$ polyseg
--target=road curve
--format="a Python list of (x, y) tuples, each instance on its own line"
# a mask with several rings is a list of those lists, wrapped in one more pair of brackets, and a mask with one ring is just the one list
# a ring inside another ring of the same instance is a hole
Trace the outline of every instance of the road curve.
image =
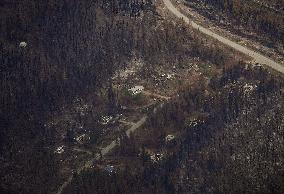
[(193, 28), (198, 30), (203, 33), (211, 37), (236, 50), (248, 56), (252, 57), (255, 61), (257, 63), (261, 64), (266, 65), (279, 72), (283, 74), (284, 74), (284, 66), (259, 53), (256, 52), (241, 45), (226, 38), (225, 38), (206, 28), (205, 28), (194, 22), (189, 20), (189, 18), (183, 14), (172, 4), (170, 0), (163, 0), (164, 3), (169, 10), (175, 15), (179, 18), (184, 19), (185, 23), (190, 24)]

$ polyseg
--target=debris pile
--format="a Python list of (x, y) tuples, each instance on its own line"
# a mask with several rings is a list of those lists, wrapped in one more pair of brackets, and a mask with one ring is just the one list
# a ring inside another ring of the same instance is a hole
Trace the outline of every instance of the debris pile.
[(76, 138), (76, 141), (80, 144), (84, 144), (89, 142), (90, 138), (90, 136), (86, 134), (83, 134), (81, 135)]
[(104, 167), (105, 172), (109, 173), (108, 174), (108, 175), (112, 175), (110, 174), (115, 173), (115, 171), (114, 166), (110, 165), (106, 165), (105, 169)]
[(64, 146), (59, 146), (59, 148), (58, 146), (54, 152), (55, 153), (60, 154), (64, 152)]
[(25, 42), (20, 42), (19, 47), (22, 48), (26, 48), (27, 47), (27, 43)]
[(254, 90), (257, 86), (255, 85), (250, 85), (246, 83), (243, 87), (245, 93), (249, 93)]
[(167, 135), (165, 139), (166, 143), (172, 142), (175, 138), (175, 136), (170, 134), (168, 135)]
[(142, 86), (136, 86), (127, 90), (133, 95), (136, 95), (141, 93), (144, 89), (144, 87)]
[(114, 123), (113, 116), (109, 116), (105, 115), (107, 116), (102, 116), (101, 119), (100, 123), (103, 125), (108, 125), (106, 124)]
[(150, 158), (153, 163), (157, 163), (163, 160), (164, 159), (164, 155), (161, 153), (154, 153), (156, 154), (152, 154), (150, 157)]

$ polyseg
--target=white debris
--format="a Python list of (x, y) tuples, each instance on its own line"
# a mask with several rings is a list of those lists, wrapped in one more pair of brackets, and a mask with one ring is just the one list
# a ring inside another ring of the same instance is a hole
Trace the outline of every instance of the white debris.
[(25, 42), (20, 42), (19, 47), (23, 48), (27, 47), (27, 43)]
[(162, 160), (163, 160), (164, 156), (163, 154), (158, 153), (156, 154), (152, 154), (150, 157), (150, 158), (153, 163), (157, 163)]
[(101, 124), (106, 125), (113, 121), (113, 117), (111, 116), (102, 116), (101, 119)]
[(252, 66), (254, 67), (263, 67), (261, 64), (257, 63)]
[(64, 146), (60, 146), (57, 148), (56, 149), (54, 152), (55, 153), (60, 154), (64, 152)]
[(192, 67), (195, 71), (199, 71), (199, 68), (197, 64), (194, 64)]
[(144, 63), (142, 59), (138, 58), (134, 58), (127, 64), (126, 65), (125, 69), (123, 69), (119, 71), (117, 71), (113, 77), (112, 78), (112, 79), (116, 79), (118, 78), (122, 79), (126, 79), (130, 76), (133, 76), (134, 75), (143, 67)]
[(83, 144), (90, 140), (90, 138), (87, 134), (83, 134), (79, 136), (76, 138), (76, 141), (81, 144)]
[(110, 165), (107, 165), (104, 170), (109, 174), (111, 174), (116, 171), (114, 171), (114, 166)]
[(171, 74), (167, 74), (167, 79), (172, 79), (174, 75), (173, 73)]
[(156, 159), (155, 154), (153, 155), (151, 155), (150, 158), (152, 161), (152, 162), (156, 162)]
[(254, 85), (245, 84), (243, 87), (245, 93), (248, 93), (254, 90), (254, 89), (258, 86)]
[(176, 74), (172, 73), (170, 73), (166, 74), (165, 73), (161, 74), (161, 77), (164, 78), (165, 77), (167, 79), (172, 79), (172, 77)]
[(78, 113), (82, 116), (83, 116), (87, 113), (90, 108), (91, 107), (87, 104), (82, 104), (79, 102), (81, 101), (75, 101), (75, 103), (80, 103), (80, 104), (78, 104), (75, 108)]
[(191, 121), (189, 124), (190, 127), (195, 127), (198, 123), (196, 119), (195, 121)]
[(127, 90), (133, 94), (131, 95), (136, 95), (141, 93), (144, 89), (144, 87), (142, 86), (136, 86)]
[(170, 142), (175, 139), (175, 136), (170, 134), (168, 135), (167, 135), (165, 139), (167, 144), (169, 142)]

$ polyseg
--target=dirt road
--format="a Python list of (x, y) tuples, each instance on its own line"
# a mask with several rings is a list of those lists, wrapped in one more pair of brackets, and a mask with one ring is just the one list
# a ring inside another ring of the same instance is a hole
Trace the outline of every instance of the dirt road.
[(205, 28), (194, 22), (189, 20), (189, 18), (183, 14), (172, 4), (170, 0), (163, 0), (163, 1), (166, 6), (172, 13), (178, 17), (183, 19), (186, 23), (191, 25), (194, 29), (196, 29), (205, 34), (212, 37), (213, 38), (234, 49), (254, 59), (256, 63), (266, 65), (279, 72), (283, 74), (284, 74), (284, 66), (259, 53), (256, 52), (241, 45), (228, 39), (217, 34), (206, 28)]
[[(132, 125), (132, 127), (127, 130), (126, 133), (129, 136), (131, 132), (133, 132), (140, 127), (146, 122), (147, 118), (147, 116), (143, 116), (140, 120)], [(84, 169), (89, 168), (90, 168), (94, 160), (98, 160), (100, 157), (100, 155), (98, 153), (95, 157), (87, 161), (86, 161), (84, 165), (77, 169), (76, 174), (80, 174)], [(101, 149), (101, 155), (103, 156), (107, 154), (116, 146), (117, 146), (117, 140), (115, 140), (110, 143), (110, 144), (105, 147)], [(60, 187), (56, 193), (59, 194), (61, 194), (66, 187), (70, 184), (74, 177), (72, 174)], [(77, 150), (78, 152), (78, 149)]]
[(143, 91), (142, 93), (145, 95), (151, 96), (165, 100), (167, 100), (171, 99), (171, 97), (165, 96), (158, 94), (148, 91)]

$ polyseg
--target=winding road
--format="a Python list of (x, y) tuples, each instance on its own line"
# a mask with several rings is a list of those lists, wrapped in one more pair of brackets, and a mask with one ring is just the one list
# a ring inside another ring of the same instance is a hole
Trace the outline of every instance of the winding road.
[[(184, 19), (185, 23), (190, 24), (193, 28), (198, 30), (204, 34), (205, 34), (242, 53), (251, 57), (255, 60), (256, 63), (262, 64), (266, 65), (279, 72), (283, 74), (284, 74), (284, 66), (259, 53), (256, 52), (239, 44), (221, 36), (210, 30), (201, 26), (194, 22), (189, 20), (189, 18), (183, 14), (172, 4), (170, 0), (163, 0), (163, 1), (166, 6), (173, 14), (179, 18)], [(138, 122), (133, 124), (134, 125), (125, 132), (129, 136), (131, 132), (133, 132), (144, 124), (147, 119), (147, 116), (143, 116)], [(103, 156), (110, 152), (116, 145), (117, 147), (117, 140), (115, 140), (105, 147), (101, 149), (101, 155)], [(79, 174), (85, 169), (91, 167), (92, 163), (94, 159), (98, 159), (101, 157), (97, 154), (93, 159), (86, 161), (84, 165), (79, 168), (76, 173)], [(71, 176), (69, 176), (67, 180), (61, 185), (56, 193), (61, 194), (64, 189), (70, 184), (74, 177), (72, 174)], [(168, 97), (165, 97), (158, 95), (155, 96), (168, 100)]]
[(190, 21), (188, 17), (183, 14), (172, 4), (170, 0), (163, 0), (163, 1), (166, 6), (173, 14), (179, 18), (184, 19), (185, 23), (190, 24), (193, 28), (198, 30), (204, 34), (205, 34), (215, 39), (232, 48), (254, 59), (256, 63), (262, 64), (268, 66), (277, 71), (283, 74), (284, 74), (284, 66), (261, 54), (243, 46), (224, 37), (223, 37), (208, 29), (203, 27), (196, 23), (192, 21)]

